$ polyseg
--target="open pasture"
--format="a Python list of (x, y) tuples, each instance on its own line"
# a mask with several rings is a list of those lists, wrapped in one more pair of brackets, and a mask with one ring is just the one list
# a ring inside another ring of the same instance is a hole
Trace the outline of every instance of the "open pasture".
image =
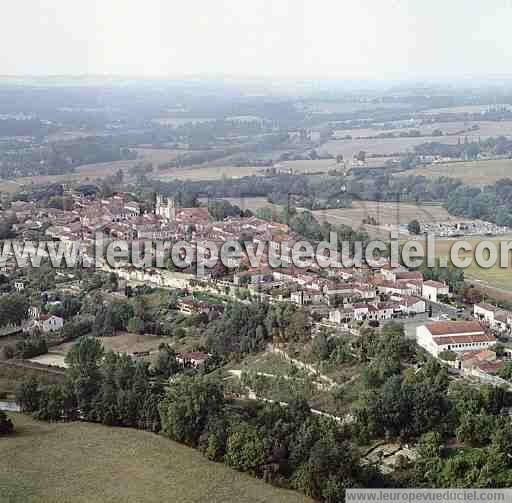
[(0, 500), (11, 503), (153, 503), (167, 501), (186, 503), (201, 501), (212, 503), (303, 503), (312, 501), (301, 494), (275, 488), (246, 474), (241, 474), (221, 464), (208, 461), (198, 451), (151, 433), (132, 429), (108, 427), (90, 423), (50, 423), (38, 422), (24, 415), (13, 413), (9, 415), (15, 425), (15, 434), (2, 439), (2, 457), (9, 462), (0, 462)]
[(331, 140), (323, 144), (320, 150), (328, 152), (335, 156), (341, 154), (347, 160), (351, 159), (361, 151), (366, 152), (368, 158), (368, 154), (385, 155), (389, 155), (409, 152), (413, 152), (415, 146), (428, 142), (435, 141), (441, 141), (448, 144), (457, 144), (459, 136), (447, 136), (445, 137), (391, 138), (363, 139), (341, 140)]
[(154, 178), (164, 181), (172, 179), (197, 181), (195, 180), (216, 180), (224, 178), (222, 177), (240, 178), (246, 176), (257, 175), (261, 173), (259, 167), (243, 167), (231, 166), (202, 166), (186, 168), (173, 168), (166, 170), (155, 172)]
[(399, 173), (397, 176), (424, 176), (430, 178), (438, 178), (442, 176), (459, 179), (463, 181), (463, 183), (481, 187), (487, 184), (492, 184), (501, 179), (506, 178), (512, 178), (512, 159), (500, 159), (498, 160), (489, 160), (447, 163), (430, 165), (430, 166), (418, 168)]

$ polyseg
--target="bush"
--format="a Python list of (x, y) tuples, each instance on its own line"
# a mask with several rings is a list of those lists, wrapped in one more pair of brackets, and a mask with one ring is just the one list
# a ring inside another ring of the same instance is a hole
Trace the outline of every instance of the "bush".
[(455, 352), (446, 350), (440, 353), (439, 356), (440, 359), (446, 361), (450, 361), (452, 362), (456, 360), (457, 356)]

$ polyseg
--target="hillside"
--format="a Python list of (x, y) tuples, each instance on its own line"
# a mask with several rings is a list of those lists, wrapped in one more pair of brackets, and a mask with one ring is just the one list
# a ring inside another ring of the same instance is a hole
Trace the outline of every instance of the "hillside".
[(0, 462), (0, 500), (12, 503), (69, 503), (147, 503), (169, 501), (184, 503), (201, 501), (225, 503), (233, 502), (242, 503), (298, 503), (312, 501), (299, 494), (277, 489), (251, 477), (231, 470), (223, 465), (209, 462), (196, 451), (159, 436), (138, 430), (106, 427), (99, 425), (83, 423), (50, 424), (36, 421), (20, 414), (10, 414), (16, 429), (16, 435), (0, 439), (2, 456)]

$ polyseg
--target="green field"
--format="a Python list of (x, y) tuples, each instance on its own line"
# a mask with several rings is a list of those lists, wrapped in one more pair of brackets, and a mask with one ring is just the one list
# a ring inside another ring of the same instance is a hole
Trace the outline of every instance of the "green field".
[[(466, 280), (483, 289), (487, 287), (493, 289), (498, 289), (488, 294), (498, 298), (512, 300), (512, 258), (509, 257), (509, 266), (505, 268), (498, 267), (501, 256), (499, 252), (500, 248), (500, 241), (508, 243), (511, 239), (509, 235), (500, 239), (498, 238), (460, 238), (470, 243), (473, 251), (467, 253), (461, 252), (460, 258), (470, 257), (473, 259), (471, 265), (464, 270)], [(474, 253), (475, 249), (479, 242), (488, 240), (494, 243), (498, 252), (498, 261), (493, 267), (487, 268), (480, 267), (476, 262)], [(436, 257), (445, 257), (449, 258), (451, 248), (457, 240), (453, 239), (436, 239)], [(424, 248), (426, 247), (424, 241), (422, 241)]]
[(424, 176), (428, 178), (438, 178), (444, 176), (462, 180), (466, 184), (481, 187), (486, 184), (492, 184), (501, 179), (512, 177), (512, 160), (508, 159), (500, 159), (498, 160), (487, 160), (463, 162), (457, 162), (438, 164), (428, 166), (402, 172), (397, 176)]
[[(465, 277), (469, 280), (475, 279), (481, 282), (480, 286), (489, 286), (494, 287), (512, 292), (512, 264), (509, 258), (509, 268), (503, 268), (499, 267), (499, 262), (492, 267), (488, 268), (483, 268), (478, 265), (474, 258), (474, 253), (469, 252), (467, 253), (461, 253), (460, 257), (472, 257), (473, 261), (469, 267), (465, 269)], [(436, 256), (449, 256), (451, 247), (457, 240), (436, 240)], [(499, 253), (501, 241), (509, 242), (510, 238), (501, 239), (490, 239), (489, 241), (493, 242), (498, 251), (498, 261), (501, 256)], [(470, 244), (474, 251), (478, 243), (488, 239), (483, 238), (479, 239), (466, 239)]]
[(0, 467), (0, 501), (8, 503), (131, 503), (169, 502), (178, 503), (207, 502), (266, 503), (298, 503), (312, 501), (300, 494), (275, 488), (249, 476), (232, 470), (223, 465), (207, 461), (199, 452), (156, 435), (131, 429), (112, 428), (86, 423), (51, 424), (38, 422), (19, 414), (10, 414), (16, 429), (16, 435), (0, 439), (1, 450)]

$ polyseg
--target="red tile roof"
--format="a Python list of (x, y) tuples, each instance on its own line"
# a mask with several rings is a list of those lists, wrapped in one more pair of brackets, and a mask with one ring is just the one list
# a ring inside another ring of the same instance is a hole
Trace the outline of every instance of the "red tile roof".
[(436, 288), (445, 288), (447, 285), (443, 283), (431, 280), (428, 280), (423, 283), (424, 285)]
[(417, 298), (419, 297), (409, 296), (405, 296), (404, 298), (403, 296), (402, 304), (408, 306), (416, 304), (419, 302), (424, 302), (423, 299)]
[(478, 321), (436, 321), (438, 322), (427, 323), (425, 326), (433, 336), (440, 336), (456, 334), (479, 333), (484, 333), (484, 329)]
[(492, 374), (493, 375), (497, 373), (504, 366), (504, 362), (502, 361), (498, 361), (494, 362), (484, 362), (479, 364), (478, 367), (479, 369), (488, 374)]
[(405, 272), (400, 272), (396, 273), (396, 278), (399, 279), (404, 279), (411, 280), (415, 279), (422, 280), (423, 278), (423, 274), (419, 271), (409, 271)]

